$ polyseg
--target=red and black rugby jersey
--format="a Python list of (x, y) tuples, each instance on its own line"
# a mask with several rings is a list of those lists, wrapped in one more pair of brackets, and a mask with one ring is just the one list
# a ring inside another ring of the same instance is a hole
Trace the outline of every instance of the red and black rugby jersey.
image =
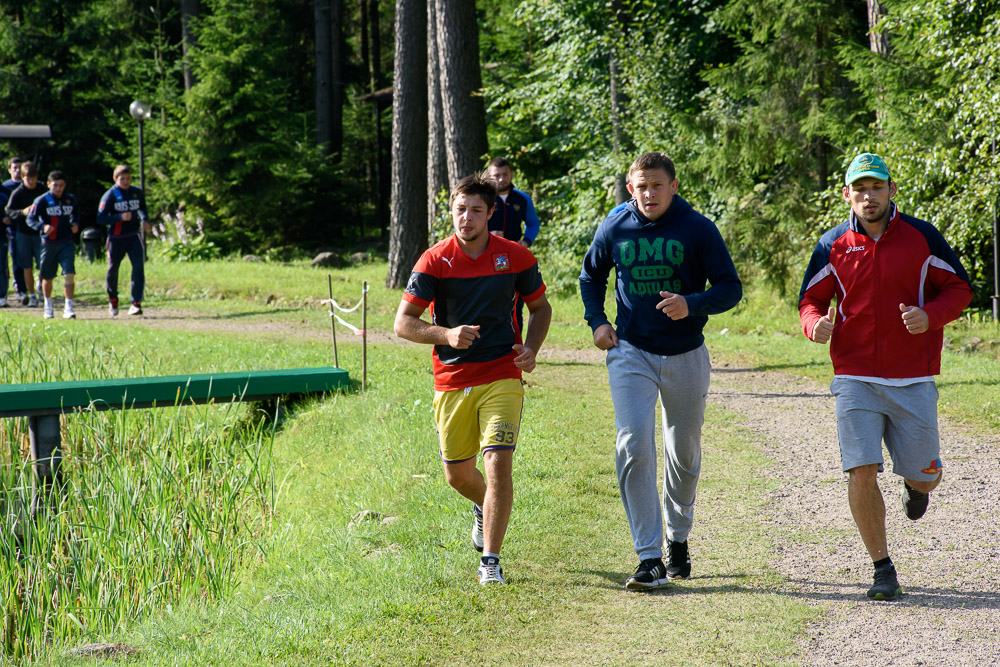
[(520, 295), (525, 302), (532, 302), (543, 295), (545, 288), (537, 263), (530, 251), (516, 243), (492, 234), (484, 253), (473, 261), (462, 249), (456, 236), (452, 235), (424, 252), (414, 267), (403, 296), (406, 301), (425, 308), (430, 307), (433, 324), (449, 328), (464, 325), (479, 325), (479, 336), (468, 349), (458, 350), (446, 345), (434, 345), (433, 364), (436, 390), (443, 391), (462, 389), (508, 378), (521, 379), (521, 370), (515, 367), (513, 345), (521, 343), (514, 312), (516, 296)]

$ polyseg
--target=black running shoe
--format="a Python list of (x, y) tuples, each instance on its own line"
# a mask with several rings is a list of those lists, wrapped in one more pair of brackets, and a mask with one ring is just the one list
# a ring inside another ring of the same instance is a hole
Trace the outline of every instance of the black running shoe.
[(691, 563), (689, 554), (687, 541), (681, 542), (676, 542), (667, 540), (668, 562), (666, 573), (668, 580), (679, 579), (689, 579), (691, 572)]
[(904, 481), (904, 487), (901, 498), (904, 511), (908, 518), (915, 521), (921, 518), (926, 511), (929, 501), (929, 494), (920, 492), (915, 490)]
[(870, 599), (877, 600), (894, 600), (903, 593), (902, 589), (899, 585), (894, 565), (890, 563), (875, 569), (874, 576), (874, 585), (868, 590), (867, 594)]
[(666, 574), (666, 569), (661, 558), (642, 560), (633, 574), (628, 577), (625, 584), (625, 588), (629, 590), (647, 590), (661, 587), (666, 585), (668, 581)]

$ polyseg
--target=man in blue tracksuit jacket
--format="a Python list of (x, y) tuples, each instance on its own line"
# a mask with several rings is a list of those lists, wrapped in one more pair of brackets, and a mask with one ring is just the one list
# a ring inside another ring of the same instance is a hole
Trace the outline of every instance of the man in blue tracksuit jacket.
[[(742, 296), (742, 286), (725, 243), (716, 226), (676, 194), (679, 184), (672, 161), (664, 153), (645, 153), (630, 167), (628, 188), (634, 199), (603, 220), (585, 257), (580, 282), (586, 318), (593, 331), (594, 345), (608, 352), (606, 360), (616, 420), (616, 467), (621, 496), (640, 564), (624, 584), (628, 590), (645, 590), (662, 586), (672, 579), (688, 579), (691, 569), (687, 545), (701, 460), (701, 431), (709, 382), (710, 362), (702, 331), (708, 316), (734, 308)], [(654, 406), (659, 395), (664, 427), (664, 483), (662, 512), (659, 498)], [(613, 327), (603, 308), (611, 268), (616, 270), (617, 320)], [(667, 540), (663, 541), (663, 512), (666, 516)], [(668, 552), (668, 565), (663, 564), (664, 546)]]
[(48, 192), (35, 199), (26, 223), (41, 235), (41, 247), (40, 276), (44, 301), (44, 317), (50, 319), (54, 317), (52, 297), (53, 281), (57, 271), (57, 266), (61, 266), (64, 279), (64, 319), (75, 319), (73, 300), (75, 289), (75, 246), (72, 239), (79, 230), (77, 201), (74, 195), (65, 193), (66, 180), (62, 171), (52, 171), (47, 178)]
[(0, 247), (0, 281), (0, 308), (8, 308), (7, 295), (9, 284), (8, 261), (7, 257), (9, 247), (8, 240), (8, 231), (11, 221), (4, 211), (9, 200), (10, 192), (5, 186), (0, 185)]
[[(531, 246), (536, 238), (540, 228), (540, 223), (531, 198), (527, 193), (512, 187), (512, 171), (509, 161), (503, 157), (494, 157), (487, 165), (489, 178), (496, 183), (498, 193), (495, 202), (494, 210), (488, 221), (488, 229), (491, 233), (519, 243), (526, 248)], [(516, 302), (515, 313), (518, 330), (523, 333), (523, 302), (519, 297)]]
[[(7, 274), (8, 280), (12, 278), (15, 285), (17, 299), (26, 303), (28, 298), (23, 269), (20, 267), (16, 243), (16, 227), (3, 210), (6, 206), (10, 196), (22, 183), (20, 171), (22, 162), (21, 158), (15, 156), (10, 159), (8, 169), (11, 178), (4, 181), (2, 185), (7, 191), (7, 198), (0, 197), (0, 217), (4, 218), (3, 223), (4, 227), (0, 231), (0, 242), (8, 246), (11, 260), (11, 272)], [(4, 307), (6, 289), (0, 297), (0, 307)], [(0, 285), (9, 283), (0, 278)], [(5, 261), (4, 270), (7, 266)], [(0, 270), (0, 275), (4, 271)]]
[(130, 315), (142, 315), (141, 305), (144, 293), (144, 248), (140, 228), (140, 223), (147, 232), (151, 230), (146, 209), (144, 194), (141, 189), (131, 185), (131, 172), (127, 165), (118, 165), (113, 172), (115, 186), (105, 192), (100, 201), (97, 222), (108, 228), (107, 247), (108, 268), (106, 276), (106, 288), (110, 303), (109, 310), (112, 316), (118, 315), (118, 272), (123, 259), (127, 254), (132, 267)]

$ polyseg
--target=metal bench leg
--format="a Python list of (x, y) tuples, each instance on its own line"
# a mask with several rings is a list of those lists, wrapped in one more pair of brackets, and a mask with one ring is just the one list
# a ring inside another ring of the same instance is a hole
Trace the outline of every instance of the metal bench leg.
[(30, 416), (28, 420), (32, 460), (35, 466), (36, 477), (32, 501), (32, 515), (35, 516), (43, 507), (44, 499), (52, 493), (53, 487), (61, 488), (62, 483), (61, 470), (61, 436), (59, 415), (43, 415), (39, 416)]

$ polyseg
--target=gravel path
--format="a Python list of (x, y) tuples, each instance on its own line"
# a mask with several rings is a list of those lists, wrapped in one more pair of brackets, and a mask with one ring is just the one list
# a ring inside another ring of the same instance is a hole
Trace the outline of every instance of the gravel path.
[[(864, 595), (872, 579), (872, 566), (854, 526), (848, 505), (846, 476), (840, 472), (833, 399), (825, 385), (783, 374), (736, 367), (714, 368), (709, 401), (738, 415), (737, 422), (760, 437), (766, 453), (775, 463), (768, 471), (781, 485), (773, 493), (769, 523), (773, 524), (778, 546), (771, 562), (788, 580), (794, 594), (824, 611), (800, 642), (798, 658), (803, 665), (939, 665), (945, 667), (1000, 664), (1000, 502), (997, 491), (999, 437), (974, 438), (941, 421), (942, 457), (946, 467), (944, 481), (933, 494), (927, 514), (915, 523), (903, 516), (900, 500), (901, 479), (889, 472), (879, 476), (886, 503), (889, 544), (905, 595), (895, 602), (872, 602)], [(805, 544), (791, 537), (812, 526), (814, 541)]]

